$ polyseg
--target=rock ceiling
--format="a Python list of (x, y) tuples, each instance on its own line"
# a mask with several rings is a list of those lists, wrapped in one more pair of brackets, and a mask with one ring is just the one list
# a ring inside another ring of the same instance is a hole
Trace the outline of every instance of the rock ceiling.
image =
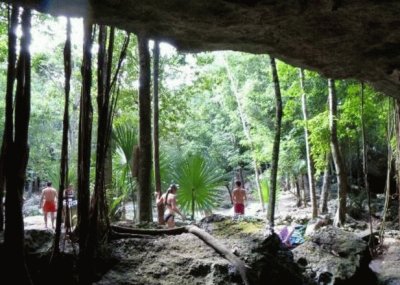
[(169, 42), (182, 51), (192, 52), (218, 50), (233, 50), (254, 53), (266, 53), (293, 65), (318, 71), (326, 77), (337, 78), (352, 78), (367, 81), (386, 94), (400, 99), (400, 1), (396, 0), (236, 0), (96, 0), (89, 1), (78, 0), (0, 0), (1, 1), (15, 3), (54, 15), (67, 15), (77, 17), (90, 17), (94, 22), (112, 25), (128, 31)]

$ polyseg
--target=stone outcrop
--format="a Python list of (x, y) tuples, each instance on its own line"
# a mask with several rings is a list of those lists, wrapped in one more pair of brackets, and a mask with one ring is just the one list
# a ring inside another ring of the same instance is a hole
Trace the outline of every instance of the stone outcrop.
[[(368, 263), (370, 260), (367, 243), (360, 238), (353, 234), (331, 226), (321, 228), (321, 229), (311, 234), (306, 242), (293, 249), (294, 259), (296, 261), (306, 269), (307, 274), (319, 284), (361, 284), (374, 284), (374, 276), (368, 268)], [(369, 283), (364, 283), (365, 280), (369, 280)]]
[(45, 1), (39, 0), (2, 0), (20, 4), (55, 15), (62, 15), (90, 17), (95, 22), (111, 25), (135, 33), (169, 42), (180, 50), (192, 52), (216, 50), (234, 50), (255, 53), (267, 53), (288, 63), (320, 72), (327, 77), (336, 78), (353, 78), (370, 82), (378, 89), (393, 97), (400, 98), (400, 31), (398, 27), (400, 23), (400, 2), (396, 0), (373, 1), (367, 0), (342, 1), (338, 0), (290, 0), (286, 1), (272, 0), (199, 0), (195, 1), (177, 0), (99, 0), (95, 1), (81, 0), (64, 1), (60, 0)]
[(400, 284), (400, 274), (399, 270), (400, 254), (400, 231), (387, 231), (385, 234), (384, 244), (382, 248), (383, 254), (377, 257), (370, 262), (369, 266), (372, 271), (376, 273), (378, 281), (377, 284), (387, 285), (396, 284)]

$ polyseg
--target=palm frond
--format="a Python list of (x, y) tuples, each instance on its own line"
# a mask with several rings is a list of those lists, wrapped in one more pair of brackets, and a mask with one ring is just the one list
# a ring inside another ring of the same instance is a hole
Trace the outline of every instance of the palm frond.
[(217, 205), (220, 194), (220, 189), (225, 185), (225, 176), (211, 161), (205, 160), (203, 156), (199, 155), (194, 155), (181, 160), (173, 174), (174, 181), (179, 184), (180, 188), (177, 195), (179, 206), (186, 212), (200, 212), (214, 209)]
[(137, 134), (137, 130), (130, 125), (126, 123), (117, 126), (114, 128), (112, 133), (112, 137), (115, 142), (117, 147), (124, 156), (125, 159), (127, 163), (130, 163), (132, 159), (133, 149), (135, 145), (137, 145), (138, 141)]

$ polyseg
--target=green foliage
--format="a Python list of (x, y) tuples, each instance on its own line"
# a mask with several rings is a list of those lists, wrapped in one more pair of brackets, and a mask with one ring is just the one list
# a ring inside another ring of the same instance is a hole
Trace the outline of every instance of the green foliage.
[(263, 179), (260, 181), (260, 185), (263, 197), (263, 202), (268, 204), (270, 195), (269, 197), (270, 192), (268, 180), (267, 179)]
[[(60, 165), (58, 165), (58, 167), (51, 168), (47, 176), (49, 182), (52, 182), (52, 186), (56, 189), (60, 189)], [(66, 187), (70, 184), (77, 185), (77, 176), (76, 165), (70, 165), (68, 170), (68, 174), (67, 183), (65, 186)]]
[[(179, 54), (165, 44), (161, 44), (160, 89), (160, 158), (162, 185), (164, 189), (173, 181), (180, 183), (179, 200), (186, 211), (191, 209), (192, 188), (196, 191), (196, 211), (211, 209), (217, 204), (219, 189), (224, 183), (224, 173), (230, 172), (240, 164), (249, 170), (254, 157), (260, 165), (270, 163), (275, 113), (274, 89), (271, 80), (268, 56), (233, 52), (222, 52), (191, 54)], [(58, 184), (64, 93), (64, 76), (62, 52), (65, 39), (65, 22), (61, 19), (35, 14), (33, 29), (32, 58), (32, 108), (29, 133), (30, 157), (28, 165), (28, 179), (40, 176), (42, 180), (51, 180)], [(132, 37), (125, 62), (122, 67), (118, 85), (119, 96), (114, 123), (113, 138), (115, 145), (113, 172), (114, 189), (110, 193), (111, 209), (116, 209), (135, 191), (135, 184), (130, 171), (133, 148), (137, 143), (138, 107), (138, 58), (136, 37)], [(305, 157), (304, 124), (301, 110), (299, 69), (277, 60), (284, 110), (279, 167), (280, 176), (296, 176), (306, 171)], [(305, 71), (305, 91), (307, 95), (308, 121), (312, 155), (317, 171), (321, 172), (325, 165), (326, 154), (330, 149), (327, 104), (327, 80), (315, 72)], [(338, 106), (338, 135), (346, 157), (351, 160), (360, 149), (360, 83), (350, 80), (337, 80)], [(370, 86), (365, 85), (365, 121), (368, 145), (377, 149), (386, 149), (386, 122), (388, 114), (387, 99), (379, 95)], [(70, 165), (74, 164), (77, 151), (77, 133), (81, 82), (80, 67), (83, 44), (73, 37), (73, 69), (71, 91)], [(7, 46), (7, 24), (5, 20), (6, 10), (4, 4), (1, 11), (0, 38), (0, 92), (5, 93)], [(250, 141), (244, 134), (234, 90), (236, 90), (245, 115), (246, 124), (250, 131)], [(114, 50), (119, 51), (126, 33), (117, 29)], [(0, 120), (4, 123), (4, 99), (0, 104)], [(265, 197), (269, 197), (267, 181), (261, 181)], [(75, 35), (81, 31), (81, 20), (74, 24)], [(227, 73), (227, 66), (232, 74), (230, 79)], [(93, 94), (96, 94), (96, 84), (93, 84)], [(118, 55), (117, 51), (114, 56), (114, 64)], [(0, 134), (4, 127), (0, 124)], [(173, 157), (185, 157), (177, 160)]]
[(135, 127), (133, 127), (131, 122), (127, 121), (122, 121), (114, 127), (112, 133), (112, 139), (115, 146), (115, 153), (113, 161), (115, 161), (113, 168), (113, 187), (111, 191), (108, 191), (108, 199), (110, 207), (110, 217), (115, 219), (123, 208), (124, 204), (130, 196), (133, 200), (133, 194), (136, 189), (136, 181), (132, 176), (132, 163), (134, 147), (138, 144), (137, 131)]
[(137, 188), (137, 184), (136, 180), (132, 179), (129, 167), (125, 164), (120, 164), (113, 170), (113, 184), (112, 191), (107, 191), (107, 196), (109, 207), (109, 214), (111, 219), (116, 220), (121, 216), (125, 203), (130, 199)]
[(325, 167), (326, 163), (326, 156), (330, 151), (330, 138), (329, 121), (328, 112), (324, 111), (317, 115), (313, 118), (309, 120), (308, 125), (311, 131), (310, 132), (311, 153), (314, 161), (314, 165), (318, 173), (323, 171)]
[[(210, 211), (216, 207), (220, 194), (220, 187), (224, 186), (226, 181), (225, 176), (211, 161), (207, 160), (201, 155), (193, 155), (185, 158), (178, 162), (177, 163), (176, 168), (173, 173), (174, 181), (179, 184), (180, 188), (177, 194), (178, 201), (180, 205), (185, 212), (189, 212), (196, 211), (194, 212)], [(192, 207), (192, 202), (194, 202), (194, 210)]]
[(112, 138), (115, 142), (117, 151), (120, 155), (121, 161), (122, 159), (122, 164), (126, 164), (130, 168), (132, 164), (133, 152), (134, 148), (138, 143), (137, 132), (136, 128), (127, 122), (126, 123), (120, 124), (115, 126), (112, 133)]

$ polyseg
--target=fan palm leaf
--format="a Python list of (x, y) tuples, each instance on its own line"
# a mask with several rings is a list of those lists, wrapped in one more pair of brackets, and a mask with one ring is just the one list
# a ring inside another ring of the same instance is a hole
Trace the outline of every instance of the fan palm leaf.
[(119, 152), (123, 154), (123, 157), (128, 165), (131, 166), (131, 162), (133, 157), (133, 152), (134, 146), (138, 144), (137, 131), (130, 124), (126, 123), (125, 124), (121, 124), (116, 126), (113, 130), (112, 137), (116, 144), (117, 150)]
[(173, 176), (176, 183), (178, 183), (180, 187), (177, 196), (180, 207), (186, 212), (191, 212), (193, 217), (195, 212), (210, 211), (217, 206), (220, 195), (220, 188), (224, 186), (225, 182), (225, 175), (211, 162), (205, 159), (200, 155), (193, 155), (184, 159), (179, 163)]

